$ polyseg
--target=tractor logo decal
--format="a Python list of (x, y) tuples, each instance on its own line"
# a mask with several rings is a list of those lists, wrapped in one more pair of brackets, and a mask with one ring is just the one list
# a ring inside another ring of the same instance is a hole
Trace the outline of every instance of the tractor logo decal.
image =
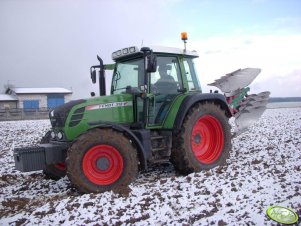
[(85, 110), (89, 110), (104, 109), (110, 108), (121, 107), (132, 106), (132, 102), (130, 101), (127, 101), (123, 102), (117, 102), (101, 104), (94, 105), (90, 105), (85, 107)]

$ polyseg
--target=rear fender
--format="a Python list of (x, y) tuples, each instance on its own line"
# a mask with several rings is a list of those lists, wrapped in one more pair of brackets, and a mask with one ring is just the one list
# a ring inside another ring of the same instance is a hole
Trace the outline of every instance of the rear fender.
[(174, 131), (176, 132), (180, 131), (184, 120), (187, 114), (191, 107), (192, 107), (197, 103), (205, 101), (212, 101), (217, 104), (221, 106), (224, 111), (225, 109), (226, 115), (228, 118), (232, 117), (232, 114), (227, 103), (226, 99), (223, 94), (215, 93), (199, 93), (201, 94), (190, 95), (185, 98), (181, 104), (174, 123)]

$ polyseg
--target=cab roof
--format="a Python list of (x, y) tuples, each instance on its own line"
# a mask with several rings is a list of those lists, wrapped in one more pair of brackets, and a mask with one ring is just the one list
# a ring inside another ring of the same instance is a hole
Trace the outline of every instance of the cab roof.
[(197, 57), (199, 56), (197, 52), (194, 49), (193, 51), (181, 49), (179, 48), (168, 47), (162, 46), (150, 46), (150, 49), (152, 49), (154, 53), (166, 53), (180, 55), (188, 56), (193, 57)]
[[(196, 51), (191, 51), (178, 48), (167, 47), (159, 46), (152, 46), (148, 47), (155, 53), (170, 54), (176, 55), (187, 56), (193, 58), (199, 57)], [(139, 48), (135, 46), (131, 46), (126, 48), (120, 49), (112, 53), (112, 60), (116, 61), (121, 59), (125, 59), (129, 57), (141, 56), (143, 54), (142, 53)]]

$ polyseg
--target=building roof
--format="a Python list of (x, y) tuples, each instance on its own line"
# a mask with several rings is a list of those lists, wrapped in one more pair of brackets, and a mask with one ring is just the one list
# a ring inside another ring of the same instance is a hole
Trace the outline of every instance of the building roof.
[(0, 94), (0, 101), (17, 101), (17, 98), (11, 95), (5, 94)]
[(56, 93), (71, 94), (72, 92), (71, 90), (63, 88), (55, 87), (57, 88), (8, 88), (17, 94), (45, 94)]

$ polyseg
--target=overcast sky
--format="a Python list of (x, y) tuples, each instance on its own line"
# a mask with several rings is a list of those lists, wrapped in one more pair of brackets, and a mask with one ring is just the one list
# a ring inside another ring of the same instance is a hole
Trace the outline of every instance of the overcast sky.
[(88, 1), (80, 0), (0, 0), (0, 93), (4, 92), (4, 85), (11, 84), (17, 87), (57, 87), (72, 88), (74, 99), (89, 97), (90, 91), (96, 91), (98, 87), (91, 85), (89, 70), (91, 65), (97, 64), (96, 54), (100, 55), (106, 63), (112, 63), (111, 53), (120, 48), (134, 45), (138, 47), (152, 45), (157, 45), (183, 48), (180, 38), (181, 31), (188, 32), (188, 49), (197, 50), (200, 56), (196, 63), (200, 81), (204, 91), (210, 90), (206, 85), (223, 75), (239, 68), (250, 67), (258, 67), (262, 69), (262, 73), (258, 76), (251, 87), (252, 92), (270, 90), (273, 96), (301, 96), (301, 1), (297, 0), (211, 0), (197, 0), (193, 1), (185, 0), (153, 0), (149, 1), (133, 0), (122, 1), (116, 0), (107, 1), (103, 0)]

